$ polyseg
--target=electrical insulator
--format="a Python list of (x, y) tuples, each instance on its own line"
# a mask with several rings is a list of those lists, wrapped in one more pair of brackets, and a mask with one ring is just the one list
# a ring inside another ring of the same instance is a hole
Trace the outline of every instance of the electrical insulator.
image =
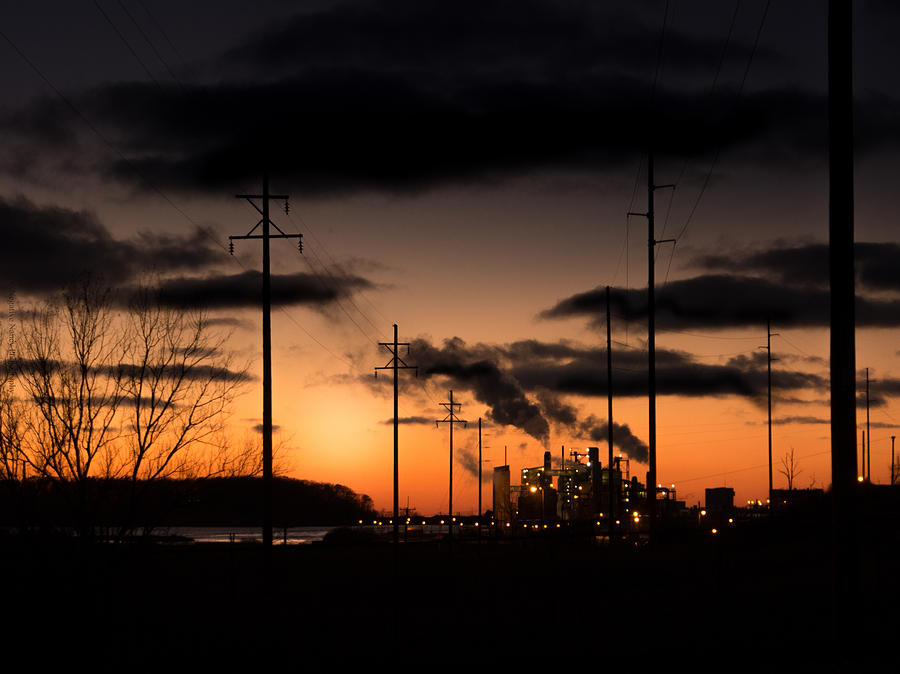
[(232, 255), (234, 255), (234, 244), (232, 240), (230, 240), (229, 243), (229, 253)]
[(298, 250), (301, 254), (303, 251), (303, 249), (302, 238), (298, 238)]
[(289, 203), (290, 202), (286, 199), (284, 203), (284, 210), (285, 214), (289, 214), (290, 207)]

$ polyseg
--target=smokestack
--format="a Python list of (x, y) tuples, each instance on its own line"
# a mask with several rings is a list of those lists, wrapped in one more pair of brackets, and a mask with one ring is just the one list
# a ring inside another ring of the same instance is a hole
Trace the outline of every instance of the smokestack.
[(601, 464), (599, 460), (599, 447), (588, 447), (588, 455), (591, 469), (592, 495), (595, 513), (600, 512), (601, 508)]
[(551, 451), (544, 451), (544, 470), (548, 472), (551, 468)]
[(493, 509), (495, 526), (498, 531), (503, 531), (511, 521), (512, 517), (512, 512), (510, 498), (510, 472), (508, 466), (494, 467), (493, 478)]

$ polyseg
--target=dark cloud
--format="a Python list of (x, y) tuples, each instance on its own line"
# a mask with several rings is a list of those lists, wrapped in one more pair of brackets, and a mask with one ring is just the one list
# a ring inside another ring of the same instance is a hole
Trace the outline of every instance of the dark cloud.
[[(613, 444), (619, 448), (630, 459), (644, 463), (648, 461), (649, 448), (647, 444), (635, 435), (627, 424), (618, 424), (614, 420), (612, 425), (613, 433)], [(593, 416), (589, 416), (578, 424), (578, 435), (597, 443), (608, 443), (609, 426), (608, 421), (600, 421)]]
[[(222, 367), (206, 365), (197, 365), (187, 368), (167, 365), (162, 367), (148, 367), (155, 377), (174, 380), (183, 379), (189, 381), (214, 381), (245, 382), (254, 381), (255, 377), (244, 371), (237, 371)], [(141, 372), (141, 366), (123, 363), (109, 368), (103, 368), (103, 373), (116, 376), (133, 377), (139, 376)]]
[[(767, 320), (780, 327), (817, 327), (829, 325), (829, 295), (826, 288), (787, 285), (759, 277), (719, 274), (699, 276), (671, 282), (657, 291), (656, 312), (658, 329), (719, 329), (765, 325)], [(604, 287), (597, 288), (570, 296), (539, 315), (544, 318), (589, 317), (593, 325), (599, 327), (605, 319), (606, 303)], [(856, 296), (856, 324), (861, 327), (900, 327), (900, 300), (887, 300)], [(614, 288), (610, 293), (612, 310), (619, 319), (641, 323), (646, 320), (647, 304), (647, 290)]]
[[(421, 416), (410, 416), (408, 417), (400, 417), (398, 420), (398, 424), (403, 425), (409, 425), (432, 424), (436, 420)], [(380, 422), (383, 424), (392, 426), (394, 422), (393, 417)]]
[[(439, 348), (420, 338), (414, 341), (411, 348), (423, 377), (447, 376), (455, 387), (473, 391), (477, 399), (490, 407), (490, 416), (495, 422), (520, 428), (546, 445), (550, 423), (577, 436), (600, 442), (606, 439), (606, 424), (591, 416), (583, 419), (575, 407), (560, 397), (566, 394), (599, 397), (607, 396), (606, 352), (602, 349), (580, 346), (571, 342), (548, 343), (526, 340), (504, 345), (467, 344), (459, 338), (448, 340)], [(657, 391), (662, 395), (715, 396), (736, 394), (762, 406), (768, 389), (765, 354), (758, 352), (734, 357), (722, 364), (712, 365), (698, 362), (685, 352), (661, 349), (657, 353)], [(614, 392), (617, 397), (642, 397), (647, 395), (646, 355), (640, 351), (624, 349), (614, 354)], [(783, 362), (773, 373), (773, 386), (779, 391), (827, 391), (827, 379), (818, 374), (785, 368)], [(615, 443), (624, 453), (638, 461), (646, 461), (646, 444), (632, 433), (627, 424), (615, 424), (614, 429)]]
[(578, 417), (578, 412), (575, 407), (562, 401), (559, 397), (547, 391), (538, 391), (537, 398), (547, 418), (560, 426), (567, 427), (574, 425)]
[[(465, 473), (474, 478), (477, 483), (478, 473), (478, 457), (476, 451), (465, 447), (459, 447), (455, 453), (456, 463), (462, 468)], [(482, 466), (482, 484), (488, 483), (492, 482), (492, 472), (489, 466)]]
[(439, 348), (420, 338), (411, 343), (410, 349), (415, 355), (415, 363), (418, 367), (420, 376), (427, 378), (435, 376), (445, 376), (455, 383), (472, 391), (478, 401), (489, 407), (489, 416), (494, 422), (519, 428), (543, 443), (547, 441), (549, 434), (549, 425), (539, 406), (530, 401), (515, 378), (503, 371), (495, 358), (485, 357), (485, 347), (468, 348), (463, 340), (456, 338), (447, 341)]
[(810, 416), (790, 416), (788, 417), (778, 418), (772, 420), (773, 425), (806, 424), (830, 424), (830, 418), (822, 418)]
[[(767, 375), (764, 355), (757, 354), (735, 357), (722, 364), (709, 364), (697, 362), (688, 353), (658, 348), (656, 376), (658, 394), (698, 396), (715, 395), (738, 395), (760, 403), (767, 393)], [(605, 350), (586, 348), (578, 356), (570, 345), (567, 350), (573, 351), (567, 360), (534, 362), (528, 360), (516, 361), (510, 365), (510, 372), (526, 390), (541, 388), (560, 393), (601, 397), (607, 395), (607, 378)], [(647, 355), (639, 351), (623, 349), (613, 353), (613, 391), (615, 396), (630, 397), (642, 397), (648, 395)], [(778, 368), (773, 371), (773, 387), (779, 390), (824, 390), (828, 380), (814, 373)]]
[[(256, 424), (253, 428), (254, 431), (262, 434), (264, 430), (263, 424)], [(281, 428), (281, 426), (273, 424), (272, 429), (273, 432), (278, 432)]]
[[(164, 379), (194, 381), (224, 381), (240, 383), (252, 381), (256, 378), (245, 371), (237, 371), (222, 367), (206, 365), (196, 365), (186, 368), (169, 365), (149, 367), (155, 378)], [(56, 373), (65, 369), (76, 370), (81, 367), (76, 363), (50, 359), (44, 360), (16, 358), (0, 361), (0, 372), (5, 376), (9, 373), (26, 376), (43, 373)], [(89, 368), (90, 372), (114, 378), (139, 376), (141, 370), (140, 365), (121, 363), (116, 365)]]
[(0, 282), (28, 293), (44, 293), (60, 289), (88, 273), (100, 276), (109, 284), (114, 285), (129, 281), (145, 272), (168, 272), (185, 269), (201, 269), (222, 261), (222, 253), (210, 247), (207, 233), (197, 230), (183, 237), (142, 232), (132, 240), (117, 240), (92, 213), (53, 206), (40, 206), (23, 197), (7, 200), (0, 197), (0, 234), (4, 243), (0, 250)]
[[(558, 3), (547, 0), (463, 0), (449, 5), (439, 0), (402, 0), (393, 2), (387, 12), (383, 3), (372, 0), (355, 0), (305, 12), (274, 24), (227, 53), (228, 66), (251, 65), (254, 70), (294, 72), (298, 67), (319, 68), (331, 65), (346, 67), (370, 67), (375, 63), (382, 71), (427, 73), (442, 82), (458, 80), (465, 72), (487, 77), (503, 73), (524, 77), (567, 69), (580, 74), (615, 64), (644, 71), (655, 64), (655, 39), (659, 17), (654, 15), (651, 26), (636, 8), (605, 3)], [(721, 54), (721, 41), (698, 36), (689, 36), (670, 25), (666, 38), (667, 67), (709, 70)], [(729, 51), (729, 58), (743, 62), (749, 55), (749, 46), (737, 42)], [(772, 59), (773, 53), (764, 50), (758, 53), (760, 59)]]
[[(560, 3), (551, 0), (442, 2), (357, 0), (333, 3), (280, 19), (277, 24), (226, 51), (219, 65), (223, 81), (203, 84), (112, 83), (69, 96), (79, 110), (111, 139), (119, 153), (100, 147), (77, 115), (63, 102), (44, 97), (0, 118), (0, 124), (12, 139), (0, 164), (7, 172), (37, 176), (48, 161), (62, 171), (91, 171), (147, 189), (222, 191), (257, 177), (261, 166), (308, 194), (334, 194), (365, 190), (404, 192), (513, 177), (534, 171), (610, 169), (633, 160), (635, 149), (646, 146), (646, 129), (655, 128), (658, 154), (696, 157), (751, 144), (761, 161), (825, 152), (826, 106), (823, 94), (783, 89), (748, 91), (737, 102), (736, 81), (724, 77), (713, 94), (707, 89), (721, 52), (728, 11), (714, 30), (685, 32), (670, 24), (664, 41), (667, 76), (655, 93), (666, 115), (657, 115), (647, 103), (659, 31), (657, 11), (649, 23), (638, 4)], [(858, 103), (861, 150), (897, 136), (898, 101), (868, 97)], [(752, 50), (745, 38), (735, 34), (726, 53), (724, 73), (740, 73)], [(776, 65), (781, 58), (764, 46), (755, 52), (755, 65)]]
[[(250, 307), (259, 307), (262, 301), (262, 277), (260, 272), (250, 270), (238, 274), (201, 277), (182, 277), (165, 279), (159, 283), (159, 298), (167, 305), (179, 307), (203, 307), (212, 309)], [(374, 284), (359, 276), (325, 276), (298, 272), (297, 274), (271, 275), (271, 297), (273, 306), (302, 304), (320, 306), (333, 302), (360, 290), (371, 289)]]
[[(829, 254), (827, 244), (821, 243), (791, 244), (777, 240), (772, 246), (754, 250), (732, 252), (726, 255), (718, 253), (697, 255), (691, 262), (696, 266), (710, 271), (725, 270), (734, 272), (758, 274), (783, 284), (824, 288), (828, 285)], [(900, 244), (888, 242), (856, 242), (855, 247), (855, 264), (858, 282), (862, 288), (874, 291), (881, 290), (900, 291)]]
[(210, 317), (205, 320), (206, 325), (211, 327), (220, 326), (249, 330), (255, 328), (254, 322), (248, 319), (243, 319), (235, 317), (219, 316), (215, 317)]

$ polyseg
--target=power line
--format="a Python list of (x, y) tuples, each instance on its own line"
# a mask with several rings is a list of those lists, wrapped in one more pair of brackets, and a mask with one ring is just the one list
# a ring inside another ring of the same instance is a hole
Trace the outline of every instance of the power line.
[[(718, 83), (719, 78), (723, 67), (741, 5), (741, 0), (737, 0), (732, 15), (730, 23), (710, 88), (707, 93), (707, 101), (711, 101)], [(670, 256), (665, 275), (663, 284), (663, 290), (667, 284), (677, 244), (677, 240), (681, 237), (677, 237), (670, 251)], [(678, 176), (674, 183), (676, 187), (673, 189), (672, 200), (674, 200), (674, 190), (680, 184), (687, 167), (687, 160), (682, 161), (682, 166)], [(672, 203), (670, 199), (669, 207), (663, 229), (663, 237), (667, 226)]]
[[(298, 213), (297, 218), (300, 224), (315, 241), (317, 245), (329, 259), (333, 267), (337, 269), (339, 273), (346, 275), (346, 271), (337, 262), (316, 234), (309, 222), (309, 221)], [(364, 292), (361, 291), (357, 294), (364, 299), (369, 305), (383, 320), (386, 324), (390, 325), (391, 321), (382, 313), (374, 303), (370, 301)]]
[[(737, 469), (719, 472), (702, 476), (678, 480), (674, 480), (674, 484), (684, 484), (682, 483), (712, 478), (739, 472), (743, 472), (767, 467), (767, 464), (757, 464), (759, 465), (750, 466)], [(798, 459), (812, 458), (826, 454), (830, 454), (830, 450), (824, 451), (798, 457)]]
[(138, 3), (143, 9), (157, 29), (172, 49), (181, 62), (183, 68), (187, 69), (185, 60), (160, 23), (155, 18), (143, 1), (144, 0), (137, 0)]
[(105, 11), (97, 0), (94, 1), (95, 6), (120, 39), (144, 70), (149, 78), (162, 90), (162, 85), (155, 77), (149, 68), (137, 53), (130, 43)]
[[(218, 247), (227, 252), (225, 245), (214, 237), (166, 194), (146, 177), (140, 169), (109, 140), (91, 121), (72, 100), (68, 98), (18, 46), (1, 28), (0, 35), (26, 64), (62, 102), (66, 104), (72, 111), (98, 139), (126, 165), (127, 165), (147, 188), (158, 196), (187, 221)], [(339, 356), (332, 351), (289, 314), (283, 307), (279, 306), (279, 310), (283, 313), (314, 342), (334, 358), (346, 364), (352, 368), (359, 369), (348, 360)], [(232, 258), (247, 272), (248, 268), (236, 258)]]
[[(350, 313), (343, 305), (341, 300), (346, 299), (350, 304), (374, 330), (376, 334), (380, 331), (378, 328), (358, 306), (353, 302), (352, 298), (347, 295), (342, 296), (340, 284), (338, 280), (313, 252), (312, 255), (320, 266), (321, 272), (316, 270), (311, 260), (305, 255), (304, 259), (317, 280), (325, 291), (330, 290), (334, 295), (334, 299), (335, 303), (366, 339), (378, 345), (378, 339), (367, 332), (353, 317)], [(333, 281), (334, 285), (330, 288), (325, 285), (325, 281), (322, 277), (323, 272)]]
[(182, 83), (147, 34), (143, 29), (129, 10), (122, 0), (118, 0), (118, 4), (123, 11), (128, 17), (141, 35), (174, 81), (183, 87)]
[[(740, 102), (758, 46), (768, 13), (771, 0), (767, 0), (756, 34), (751, 52), (736, 95), (734, 105), (736, 105)], [(695, 201), (683, 226), (676, 238), (677, 240), (681, 240), (686, 232), (701, 201), (709, 184), (710, 180), (718, 161), (722, 148), (721, 143), (715, 151), (712, 162), (706, 175), (700, 191)], [(734, 14), (737, 15), (737, 7)]]

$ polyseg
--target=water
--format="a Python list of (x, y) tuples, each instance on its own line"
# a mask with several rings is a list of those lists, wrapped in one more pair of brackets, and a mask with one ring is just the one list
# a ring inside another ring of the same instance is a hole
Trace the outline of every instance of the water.
[[(181, 536), (191, 539), (199, 543), (262, 542), (262, 531), (260, 527), (167, 527), (155, 530), (153, 534)], [(306, 544), (322, 540), (327, 533), (336, 527), (312, 526), (305, 527), (287, 527), (285, 538), (285, 528), (273, 528), (273, 543), (277, 545), (284, 544), (292, 545), (301, 544)]]

